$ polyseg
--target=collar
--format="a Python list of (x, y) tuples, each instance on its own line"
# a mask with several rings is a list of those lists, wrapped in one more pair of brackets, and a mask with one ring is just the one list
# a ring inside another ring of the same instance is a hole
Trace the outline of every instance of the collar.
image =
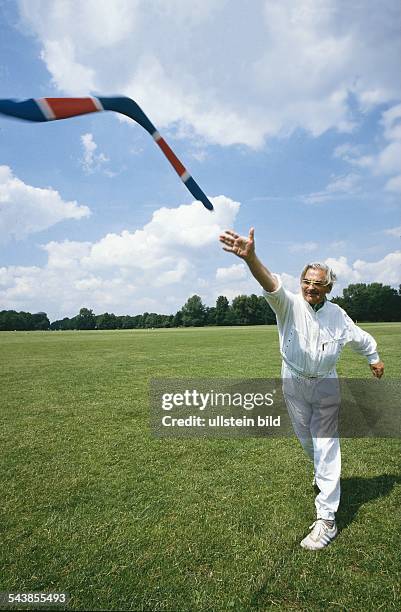
[(325, 304), (327, 300), (327, 298), (325, 297), (322, 302), (318, 303), (314, 305), (311, 305), (312, 309), (316, 312), (318, 312)]

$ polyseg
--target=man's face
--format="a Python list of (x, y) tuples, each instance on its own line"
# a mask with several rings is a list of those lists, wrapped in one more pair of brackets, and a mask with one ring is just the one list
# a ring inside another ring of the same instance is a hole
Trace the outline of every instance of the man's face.
[[(317, 304), (323, 301), (326, 295), (330, 290), (326, 284), (326, 276), (324, 270), (317, 270), (309, 268), (306, 272), (303, 280), (301, 283), (301, 289), (304, 299), (311, 305)], [(307, 281), (315, 281), (311, 283)]]

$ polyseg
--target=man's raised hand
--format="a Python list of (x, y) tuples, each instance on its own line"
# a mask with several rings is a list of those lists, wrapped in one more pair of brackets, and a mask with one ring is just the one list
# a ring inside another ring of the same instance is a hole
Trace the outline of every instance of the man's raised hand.
[(230, 252), (247, 261), (252, 260), (255, 256), (254, 228), (252, 227), (249, 232), (248, 237), (240, 236), (232, 230), (227, 230), (222, 234), (219, 237), (220, 242), (224, 245), (223, 250)]

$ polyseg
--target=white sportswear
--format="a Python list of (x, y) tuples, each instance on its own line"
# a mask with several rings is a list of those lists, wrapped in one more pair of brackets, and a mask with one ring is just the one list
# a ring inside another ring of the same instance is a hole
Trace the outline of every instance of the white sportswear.
[(373, 337), (356, 325), (342, 308), (332, 302), (326, 301), (323, 307), (315, 312), (311, 305), (304, 298), (301, 293), (295, 294), (284, 288), (279, 276), (275, 275), (279, 283), (278, 289), (272, 292), (264, 291), (264, 296), (276, 315), (280, 342), (280, 349), (283, 360), (288, 367), (296, 373), (306, 377), (325, 377), (334, 371), (342, 350), (346, 344), (350, 344), (351, 348), (360, 354), (367, 357), (369, 365), (380, 361), (377, 351), (377, 344)]
[(337, 429), (340, 400), (340, 391), (335, 367), (343, 348), (347, 343), (358, 353), (365, 356), (371, 365), (380, 361), (375, 340), (372, 336), (354, 324), (345, 311), (337, 305), (327, 301), (316, 311), (311, 307), (300, 292), (297, 296), (284, 288), (280, 278), (276, 275), (279, 286), (274, 292), (264, 291), (264, 296), (276, 314), (280, 344), (280, 349), (283, 360), (282, 371), (284, 397), (294, 430), (305, 451), (313, 462), (317, 486), (321, 490), (315, 500), (317, 519), (334, 520), (340, 499), (341, 454)]

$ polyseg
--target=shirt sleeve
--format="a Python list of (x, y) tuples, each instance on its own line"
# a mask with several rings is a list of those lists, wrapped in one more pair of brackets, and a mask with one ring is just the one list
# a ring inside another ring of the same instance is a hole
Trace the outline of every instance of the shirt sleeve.
[(276, 315), (278, 320), (282, 321), (287, 318), (292, 306), (294, 296), (284, 288), (281, 280), (280, 275), (274, 274), (278, 282), (278, 287), (275, 291), (269, 292), (263, 289), (263, 294), (266, 300)]
[(344, 312), (348, 334), (348, 343), (353, 350), (363, 356), (367, 357), (369, 364), (379, 363), (380, 359), (377, 349), (377, 344), (374, 338), (367, 332), (363, 330), (353, 322), (349, 316)]

